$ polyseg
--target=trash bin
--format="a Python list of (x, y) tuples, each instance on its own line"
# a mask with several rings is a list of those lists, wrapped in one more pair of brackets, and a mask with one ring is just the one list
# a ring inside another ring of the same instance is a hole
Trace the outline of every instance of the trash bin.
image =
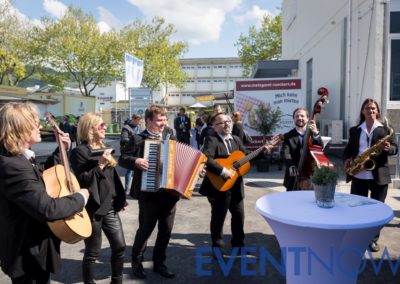
[(120, 131), (120, 129), (118, 128), (120, 128), (118, 123), (114, 124), (113, 125), (113, 133), (119, 133)]
[(106, 131), (108, 133), (113, 133), (113, 125), (108, 125)]

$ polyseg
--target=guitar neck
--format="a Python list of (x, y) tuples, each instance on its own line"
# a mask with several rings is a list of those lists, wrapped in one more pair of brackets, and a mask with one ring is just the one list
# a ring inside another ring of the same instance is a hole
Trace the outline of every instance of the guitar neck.
[(264, 150), (264, 146), (262, 146), (244, 157), (235, 163), (236, 164), (237, 162), (237, 167), (235, 168), (240, 168), (240, 167), (248, 162), (257, 156)]
[(58, 143), (60, 155), (61, 157), (61, 162), (64, 167), (66, 182), (69, 190), (72, 194), (75, 191), (72, 180), (72, 176), (71, 175), (69, 162), (65, 145), (61, 140), (60, 134), (60, 130), (57, 124), (50, 113), (46, 113), (46, 116), (52, 127), (53, 128), (57, 143)]

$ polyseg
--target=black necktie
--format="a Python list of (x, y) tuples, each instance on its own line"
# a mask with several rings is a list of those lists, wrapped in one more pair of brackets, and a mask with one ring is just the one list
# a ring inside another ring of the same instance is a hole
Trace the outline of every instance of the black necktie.
[(232, 153), (232, 147), (230, 141), (230, 139), (225, 139), (226, 143), (228, 148), (229, 154)]
[(35, 157), (33, 156), (28, 160), (32, 163), (31, 164), (36, 166), (37, 165), (36, 162)]

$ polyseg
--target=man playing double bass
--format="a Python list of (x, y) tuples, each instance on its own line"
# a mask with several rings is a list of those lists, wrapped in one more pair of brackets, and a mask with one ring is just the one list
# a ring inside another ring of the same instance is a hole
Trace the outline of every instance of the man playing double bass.
[[(303, 153), (303, 147), (304, 143), (308, 143), (308, 141), (304, 141), (309, 119), (309, 112), (304, 108), (296, 108), (293, 113), (293, 117), (295, 128), (284, 134), (284, 139), (282, 151), (286, 165), (286, 169), (284, 179), (284, 185), (288, 192), (297, 189), (297, 185), (294, 184), (299, 177), (308, 177), (312, 173), (308, 172), (310, 167), (306, 167), (302, 166), (303, 171), (299, 173), (299, 165), (302, 155), (309, 155), (309, 150), (307, 147), (305, 153)], [(310, 131), (310, 135), (313, 145), (318, 145), (323, 147), (323, 142), (316, 126), (315, 121), (311, 120), (309, 125)]]

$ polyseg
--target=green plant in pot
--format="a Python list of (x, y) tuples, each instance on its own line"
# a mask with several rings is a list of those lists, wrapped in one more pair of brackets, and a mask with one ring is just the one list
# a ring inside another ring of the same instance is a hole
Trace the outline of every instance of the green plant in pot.
[(326, 208), (332, 208), (334, 205), (334, 196), (338, 178), (339, 174), (337, 170), (329, 168), (328, 166), (323, 166), (319, 168), (315, 166), (313, 174), (311, 178), (315, 194), (316, 202), (319, 207)]
[[(253, 128), (261, 134), (263, 138), (263, 144), (265, 144), (267, 139), (265, 138), (269, 135), (275, 130), (278, 125), (283, 114), (279, 107), (275, 109), (272, 109), (271, 104), (262, 102), (257, 107), (255, 110), (255, 122)], [(260, 171), (269, 171), (269, 165), (271, 158), (268, 154), (267, 159), (256, 160), (257, 170)]]

